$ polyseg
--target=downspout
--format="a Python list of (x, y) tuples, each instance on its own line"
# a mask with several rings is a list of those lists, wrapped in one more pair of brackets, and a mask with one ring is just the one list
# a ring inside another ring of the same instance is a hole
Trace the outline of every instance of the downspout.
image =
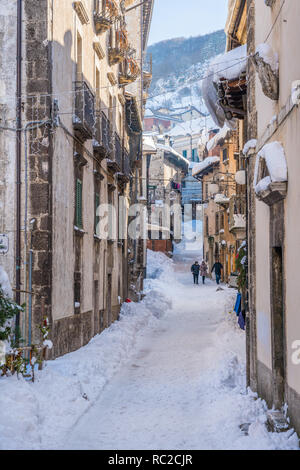
[(249, 193), (248, 178), (248, 158), (245, 158), (245, 170), (246, 192), (246, 261), (245, 265), (246, 271), (246, 287), (245, 310), (246, 335), (246, 355), (247, 359), (246, 368), (246, 374), (247, 386), (250, 387), (250, 329), (249, 331), (250, 326), (249, 309), (249, 204), (248, 197)]
[[(22, 96), (22, 0), (17, 0), (17, 64), (16, 73), (17, 71), (16, 96), (17, 100), (16, 107), (16, 126), (17, 130), (16, 135), (16, 248), (15, 265), (16, 287), (16, 302), (20, 304), (21, 297), (20, 293), (21, 283), (21, 156), (22, 130), (21, 132), (22, 124), (21, 104)], [(20, 325), (20, 314), (17, 312), (16, 319), (16, 333)]]

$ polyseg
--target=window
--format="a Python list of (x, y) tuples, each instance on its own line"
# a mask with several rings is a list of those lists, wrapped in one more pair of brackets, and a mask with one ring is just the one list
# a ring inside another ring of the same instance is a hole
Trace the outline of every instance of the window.
[(215, 233), (218, 234), (219, 232), (219, 213), (216, 213), (215, 216)]
[(198, 160), (198, 155), (197, 148), (193, 148), (195, 149), (192, 149), (192, 160), (193, 162), (197, 162)]
[(222, 153), (223, 157), (223, 162), (227, 161), (228, 159), (228, 149), (226, 148), (224, 148)]
[(187, 158), (187, 150), (183, 150), (182, 154), (183, 152), (183, 157), (186, 158)]
[(205, 230), (207, 231), (205, 231), (207, 238), (209, 235), (209, 220), (208, 216), (205, 216)]
[(97, 106), (99, 106), (100, 102), (100, 72), (98, 68), (96, 68), (96, 75), (95, 80), (96, 90)]
[(83, 67), (82, 47), (82, 39), (79, 33), (77, 33), (77, 45), (76, 64), (76, 71), (77, 77), (75, 78), (79, 81), (83, 80), (82, 79)]
[(96, 192), (95, 195), (95, 208), (94, 225), (94, 233), (98, 236), (97, 227), (99, 223), (100, 217), (98, 213), (98, 209), (100, 204), (100, 197), (99, 193)]
[(75, 199), (75, 224), (78, 228), (82, 228), (83, 227), (82, 218), (82, 181), (79, 179), (76, 180)]

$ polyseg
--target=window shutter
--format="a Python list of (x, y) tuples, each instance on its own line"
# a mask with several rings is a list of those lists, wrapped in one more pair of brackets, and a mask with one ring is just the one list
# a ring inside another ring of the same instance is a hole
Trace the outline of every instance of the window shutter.
[(76, 186), (75, 205), (75, 225), (79, 228), (83, 228), (82, 217), (82, 182), (79, 178), (76, 181)]

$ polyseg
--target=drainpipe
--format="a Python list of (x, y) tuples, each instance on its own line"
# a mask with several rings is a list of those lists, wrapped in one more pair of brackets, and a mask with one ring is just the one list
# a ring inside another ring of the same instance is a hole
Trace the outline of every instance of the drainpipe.
[(250, 334), (249, 327), (250, 329), (249, 306), (249, 270), (248, 272), (249, 266), (249, 210), (248, 197), (249, 193), (248, 178), (248, 158), (245, 158), (245, 169), (246, 191), (246, 257), (247, 255), (246, 262), (246, 290), (245, 307), (245, 311), (246, 319), (245, 317), (246, 329), (246, 355), (247, 359), (246, 368), (246, 374), (247, 386), (250, 387)]
[[(21, 294), (20, 296), (21, 280), (21, 142), (22, 134), (21, 130), (22, 126), (21, 104), (22, 86), (22, 0), (17, 0), (17, 66), (16, 70), (17, 74), (16, 93), (17, 102), (16, 105), (16, 126), (17, 130), (16, 135), (16, 246), (15, 268), (16, 284), (16, 302), (20, 305)], [(16, 331), (20, 325), (20, 314), (17, 312), (16, 319)]]

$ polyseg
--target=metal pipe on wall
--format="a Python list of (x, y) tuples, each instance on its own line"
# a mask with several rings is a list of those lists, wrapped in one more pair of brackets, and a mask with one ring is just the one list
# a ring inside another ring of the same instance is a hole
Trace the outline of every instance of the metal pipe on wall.
[[(16, 126), (17, 130), (16, 135), (16, 240), (15, 245), (16, 249), (15, 262), (16, 290), (16, 302), (20, 305), (21, 294), (20, 296), (21, 282), (21, 155), (22, 133), (21, 129), (22, 127), (22, 54), (22, 0), (17, 0), (17, 62), (16, 73), (17, 77), (16, 90)], [(20, 325), (20, 316), (19, 312), (16, 316), (16, 331)]]

